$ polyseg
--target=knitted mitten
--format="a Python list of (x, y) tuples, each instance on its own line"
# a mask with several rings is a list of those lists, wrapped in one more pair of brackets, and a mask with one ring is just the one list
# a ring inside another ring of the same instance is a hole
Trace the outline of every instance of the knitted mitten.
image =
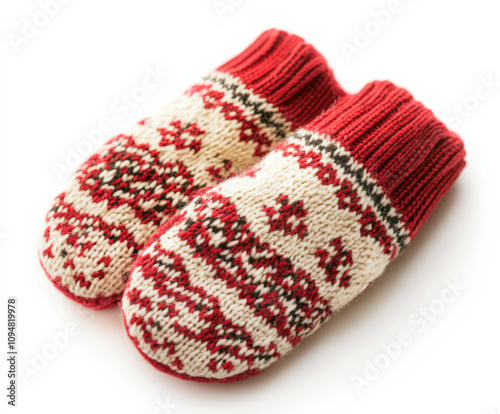
[(47, 216), (39, 251), (41, 263), (51, 281), (68, 296), (89, 307), (99, 309), (113, 306), (120, 299), (133, 259), (156, 229), (171, 215), (186, 205), (193, 194), (207, 185), (216, 183), (256, 162), (293, 129), (308, 122), (330, 106), (343, 92), (336, 82), (324, 58), (301, 38), (278, 30), (268, 30), (243, 52), (204, 78), (157, 115), (142, 121), (128, 132), (114, 137), (78, 169), (63, 192), (55, 200)]
[(373, 82), (356, 94), (344, 97), (316, 119), (281, 143), (259, 163), (243, 173), (197, 195), (190, 204), (154, 234), (134, 263), (122, 303), (125, 324), (129, 335), (144, 357), (159, 369), (185, 379), (201, 381), (233, 381), (258, 373), (292, 350), (302, 339), (313, 332), (331, 315), (361, 293), (412, 240), (422, 224), (464, 167), (464, 151), (462, 142), (406, 91), (388, 82)]

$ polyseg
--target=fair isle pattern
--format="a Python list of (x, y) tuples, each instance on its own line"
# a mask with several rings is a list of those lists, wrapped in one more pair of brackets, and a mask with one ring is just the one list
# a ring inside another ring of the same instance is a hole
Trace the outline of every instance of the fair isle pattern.
[[(390, 239), (390, 243), (395, 240), (396, 244), (393, 250), (393, 257), (400, 253), (410, 242), (409, 232), (405, 229), (402, 218), (396, 211), (385, 194), (383, 190), (360, 163), (356, 162), (352, 156), (338, 143), (323, 134), (313, 133), (304, 129), (299, 129), (289, 141), (286, 148), (293, 148), (294, 144), (301, 143), (309, 150), (321, 153), (334, 167), (350, 177), (351, 181), (354, 185), (359, 186), (364, 198), (386, 228)], [(305, 155), (309, 158), (309, 154), (298, 154), (295, 156)]]
[[(225, 73), (214, 71), (203, 78), (209, 85), (213, 85), (213, 89), (228, 95), (239, 107), (248, 108), (250, 117), (256, 116), (258, 120), (270, 128), (274, 128), (274, 134), (278, 140), (286, 137), (291, 125), (284, 118), (276, 116), (276, 109), (267, 103), (266, 100), (248, 90), (245, 86), (238, 78)], [(242, 127), (242, 134), (252, 135), (249, 133), (255, 131), (246, 131)], [(211, 94), (211, 97), (215, 99), (217, 97)], [(192, 89), (198, 89), (199, 86)]]
[(248, 171), (198, 195), (187, 207), (169, 221), (153, 236), (135, 262), (123, 299), (124, 320), (130, 336), (143, 355), (158, 368), (183, 378), (201, 381), (239, 379), (263, 370), (293, 349), (303, 338), (312, 333), (330, 316), (359, 294), (380, 275), (387, 264), (410, 240), (401, 219), (368, 172), (331, 138), (304, 130), (299, 130)]
[(248, 167), (272, 149), (275, 144), (290, 131), (291, 125), (272, 104), (248, 90), (239, 79), (226, 73), (214, 72), (192, 87), (186, 93), (155, 116), (145, 119), (128, 132), (114, 137), (78, 169), (63, 193), (58, 196), (48, 214), (39, 249), (42, 264), (52, 281), (70, 296), (86, 299), (99, 299), (102, 307), (113, 305), (122, 293), (130, 265), (146, 241), (166, 219), (185, 206), (194, 193)]

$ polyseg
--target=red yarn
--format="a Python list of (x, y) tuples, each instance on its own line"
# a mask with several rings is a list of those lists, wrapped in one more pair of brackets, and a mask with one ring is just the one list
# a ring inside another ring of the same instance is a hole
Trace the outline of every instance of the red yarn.
[[(312, 120), (345, 93), (335, 79), (324, 57), (311, 45), (306, 43), (301, 37), (275, 29), (271, 29), (261, 34), (250, 46), (237, 56), (218, 68), (217, 70), (228, 73), (241, 79), (246, 87), (278, 107), (281, 113), (292, 123), (292, 127), (296, 128)], [(318, 94), (317, 90), (326, 91), (322, 94)]]
[(425, 220), (455, 180), (465, 165), (465, 152), (462, 140), (436, 118), (432, 112), (414, 99), (409, 92), (386, 81), (376, 81), (367, 85), (358, 93), (346, 96), (316, 119), (304, 127), (308, 130), (329, 135), (365, 167), (382, 188), (396, 210), (402, 217), (412, 239)]

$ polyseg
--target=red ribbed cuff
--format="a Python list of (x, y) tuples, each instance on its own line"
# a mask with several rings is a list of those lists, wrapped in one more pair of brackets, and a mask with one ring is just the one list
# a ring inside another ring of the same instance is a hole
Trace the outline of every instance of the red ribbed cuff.
[(248, 89), (261, 96), (278, 108), (284, 117), (291, 122), (294, 129), (312, 120), (345, 93), (336, 81), (331, 70), (323, 56), (311, 45), (298, 36), (280, 30), (272, 29), (261, 34), (246, 50), (217, 69), (219, 71), (238, 77)]
[(377, 81), (367, 85), (359, 93), (346, 96), (316, 119), (303, 128), (329, 136), (351, 154), (354, 159), (363, 166), (378, 183), (396, 210), (402, 217), (411, 239), (442, 197), (446, 193), (465, 165), (465, 152), (462, 140), (434, 116), (432, 112), (414, 99), (409, 92), (390, 83)]

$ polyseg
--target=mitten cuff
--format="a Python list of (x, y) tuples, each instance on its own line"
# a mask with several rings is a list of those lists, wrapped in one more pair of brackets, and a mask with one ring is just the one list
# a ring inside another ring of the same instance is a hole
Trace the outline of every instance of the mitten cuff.
[(227, 73), (240, 79), (246, 87), (254, 92), (276, 107), (287, 120), (291, 122), (294, 129), (312, 120), (341, 96), (346, 95), (336, 81), (331, 70), (323, 56), (311, 45), (298, 36), (280, 30), (272, 29), (261, 34), (246, 50), (217, 69), (217, 71)]
[(401, 217), (411, 239), (465, 166), (465, 153), (462, 140), (434, 116), (432, 112), (414, 99), (409, 92), (386, 81), (377, 81), (369, 84), (356, 94), (346, 96), (303, 129), (326, 135), (341, 147), (374, 178)]

